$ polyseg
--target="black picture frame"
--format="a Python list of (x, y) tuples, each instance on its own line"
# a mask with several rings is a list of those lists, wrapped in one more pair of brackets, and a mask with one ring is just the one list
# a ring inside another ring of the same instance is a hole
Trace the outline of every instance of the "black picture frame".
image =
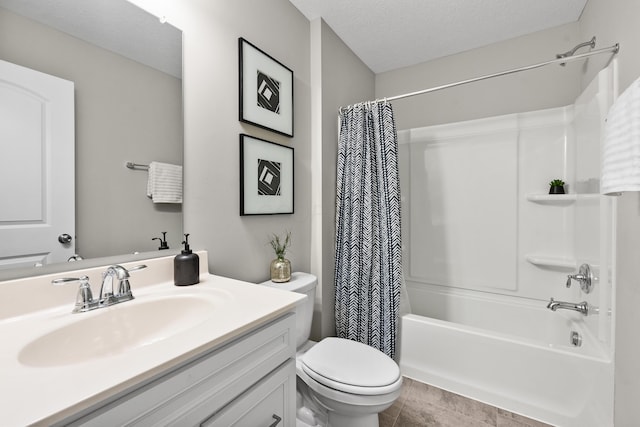
[(245, 39), (241, 37), (238, 39), (239, 49), (239, 120), (292, 138), (294, 134), (293, 95), (293, 71)]
[(257, 215), (294, 214), (294, 149), (290, 147), (245, 134), (240, 134), (240, 216)]

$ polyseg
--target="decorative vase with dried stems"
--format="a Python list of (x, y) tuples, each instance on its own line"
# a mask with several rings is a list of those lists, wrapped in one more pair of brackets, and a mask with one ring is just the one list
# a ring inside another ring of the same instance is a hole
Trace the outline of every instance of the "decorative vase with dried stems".
[(277, 283), (288, 282), (291, 278), (291, 264), (289, 260), (285, 258), (287, 249), (291, 242), (291, 233), (287, 232), (284, 240), (280, 239), (280, 236), (274, 234), (271, 239), (270, 243), (276, 255), (276, 259), (271, 262), (270, 267), (271, 280)]

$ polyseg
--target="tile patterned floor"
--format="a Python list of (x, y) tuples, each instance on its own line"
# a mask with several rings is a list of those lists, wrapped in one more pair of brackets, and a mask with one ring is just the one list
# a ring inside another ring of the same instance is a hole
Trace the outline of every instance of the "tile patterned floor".
[(405, 377), (401, 396), (392, 406), (379, 415), (380, 427), (549, 427), (549, 425), (491, 406), (449, 392)]

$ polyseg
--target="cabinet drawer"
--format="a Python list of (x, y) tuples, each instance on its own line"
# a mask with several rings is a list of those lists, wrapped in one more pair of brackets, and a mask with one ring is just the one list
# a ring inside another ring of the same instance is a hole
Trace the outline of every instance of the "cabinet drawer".
[(91, 412), (72, 422), (66, 421), (62, 425), (77, 425), (102, 427), (106, 425), (128, 426), (187, 425), (197, 425), (221, 409), (283, 363), (295, 355), (295, 315), (291, 313), (279, 319), (170, 371), (166, 374), (119, 397), (110, 403), (93, 408)]
[(218, 413), (202, 423), (202, 427), (228, 427), (235, 426), (242, 427), (246, 426), (265, 427), (290, 427), (295, 426), (295, 396), (296, 378), (295, 361), (291, 359), (242, 395)]

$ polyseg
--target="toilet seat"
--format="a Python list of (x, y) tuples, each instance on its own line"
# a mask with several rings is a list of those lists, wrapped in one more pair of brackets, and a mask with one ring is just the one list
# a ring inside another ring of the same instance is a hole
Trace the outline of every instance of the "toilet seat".
[(342, 392), (360, 395), (381, 395), (396, 391), (402, 383), (399, 367), (393, 360), (383, 353), (367, 345), (351, 340), (332, 337), (324, 339), (312, 347), (301, 358), (302, 368), (309, 377), (323, 385)]

